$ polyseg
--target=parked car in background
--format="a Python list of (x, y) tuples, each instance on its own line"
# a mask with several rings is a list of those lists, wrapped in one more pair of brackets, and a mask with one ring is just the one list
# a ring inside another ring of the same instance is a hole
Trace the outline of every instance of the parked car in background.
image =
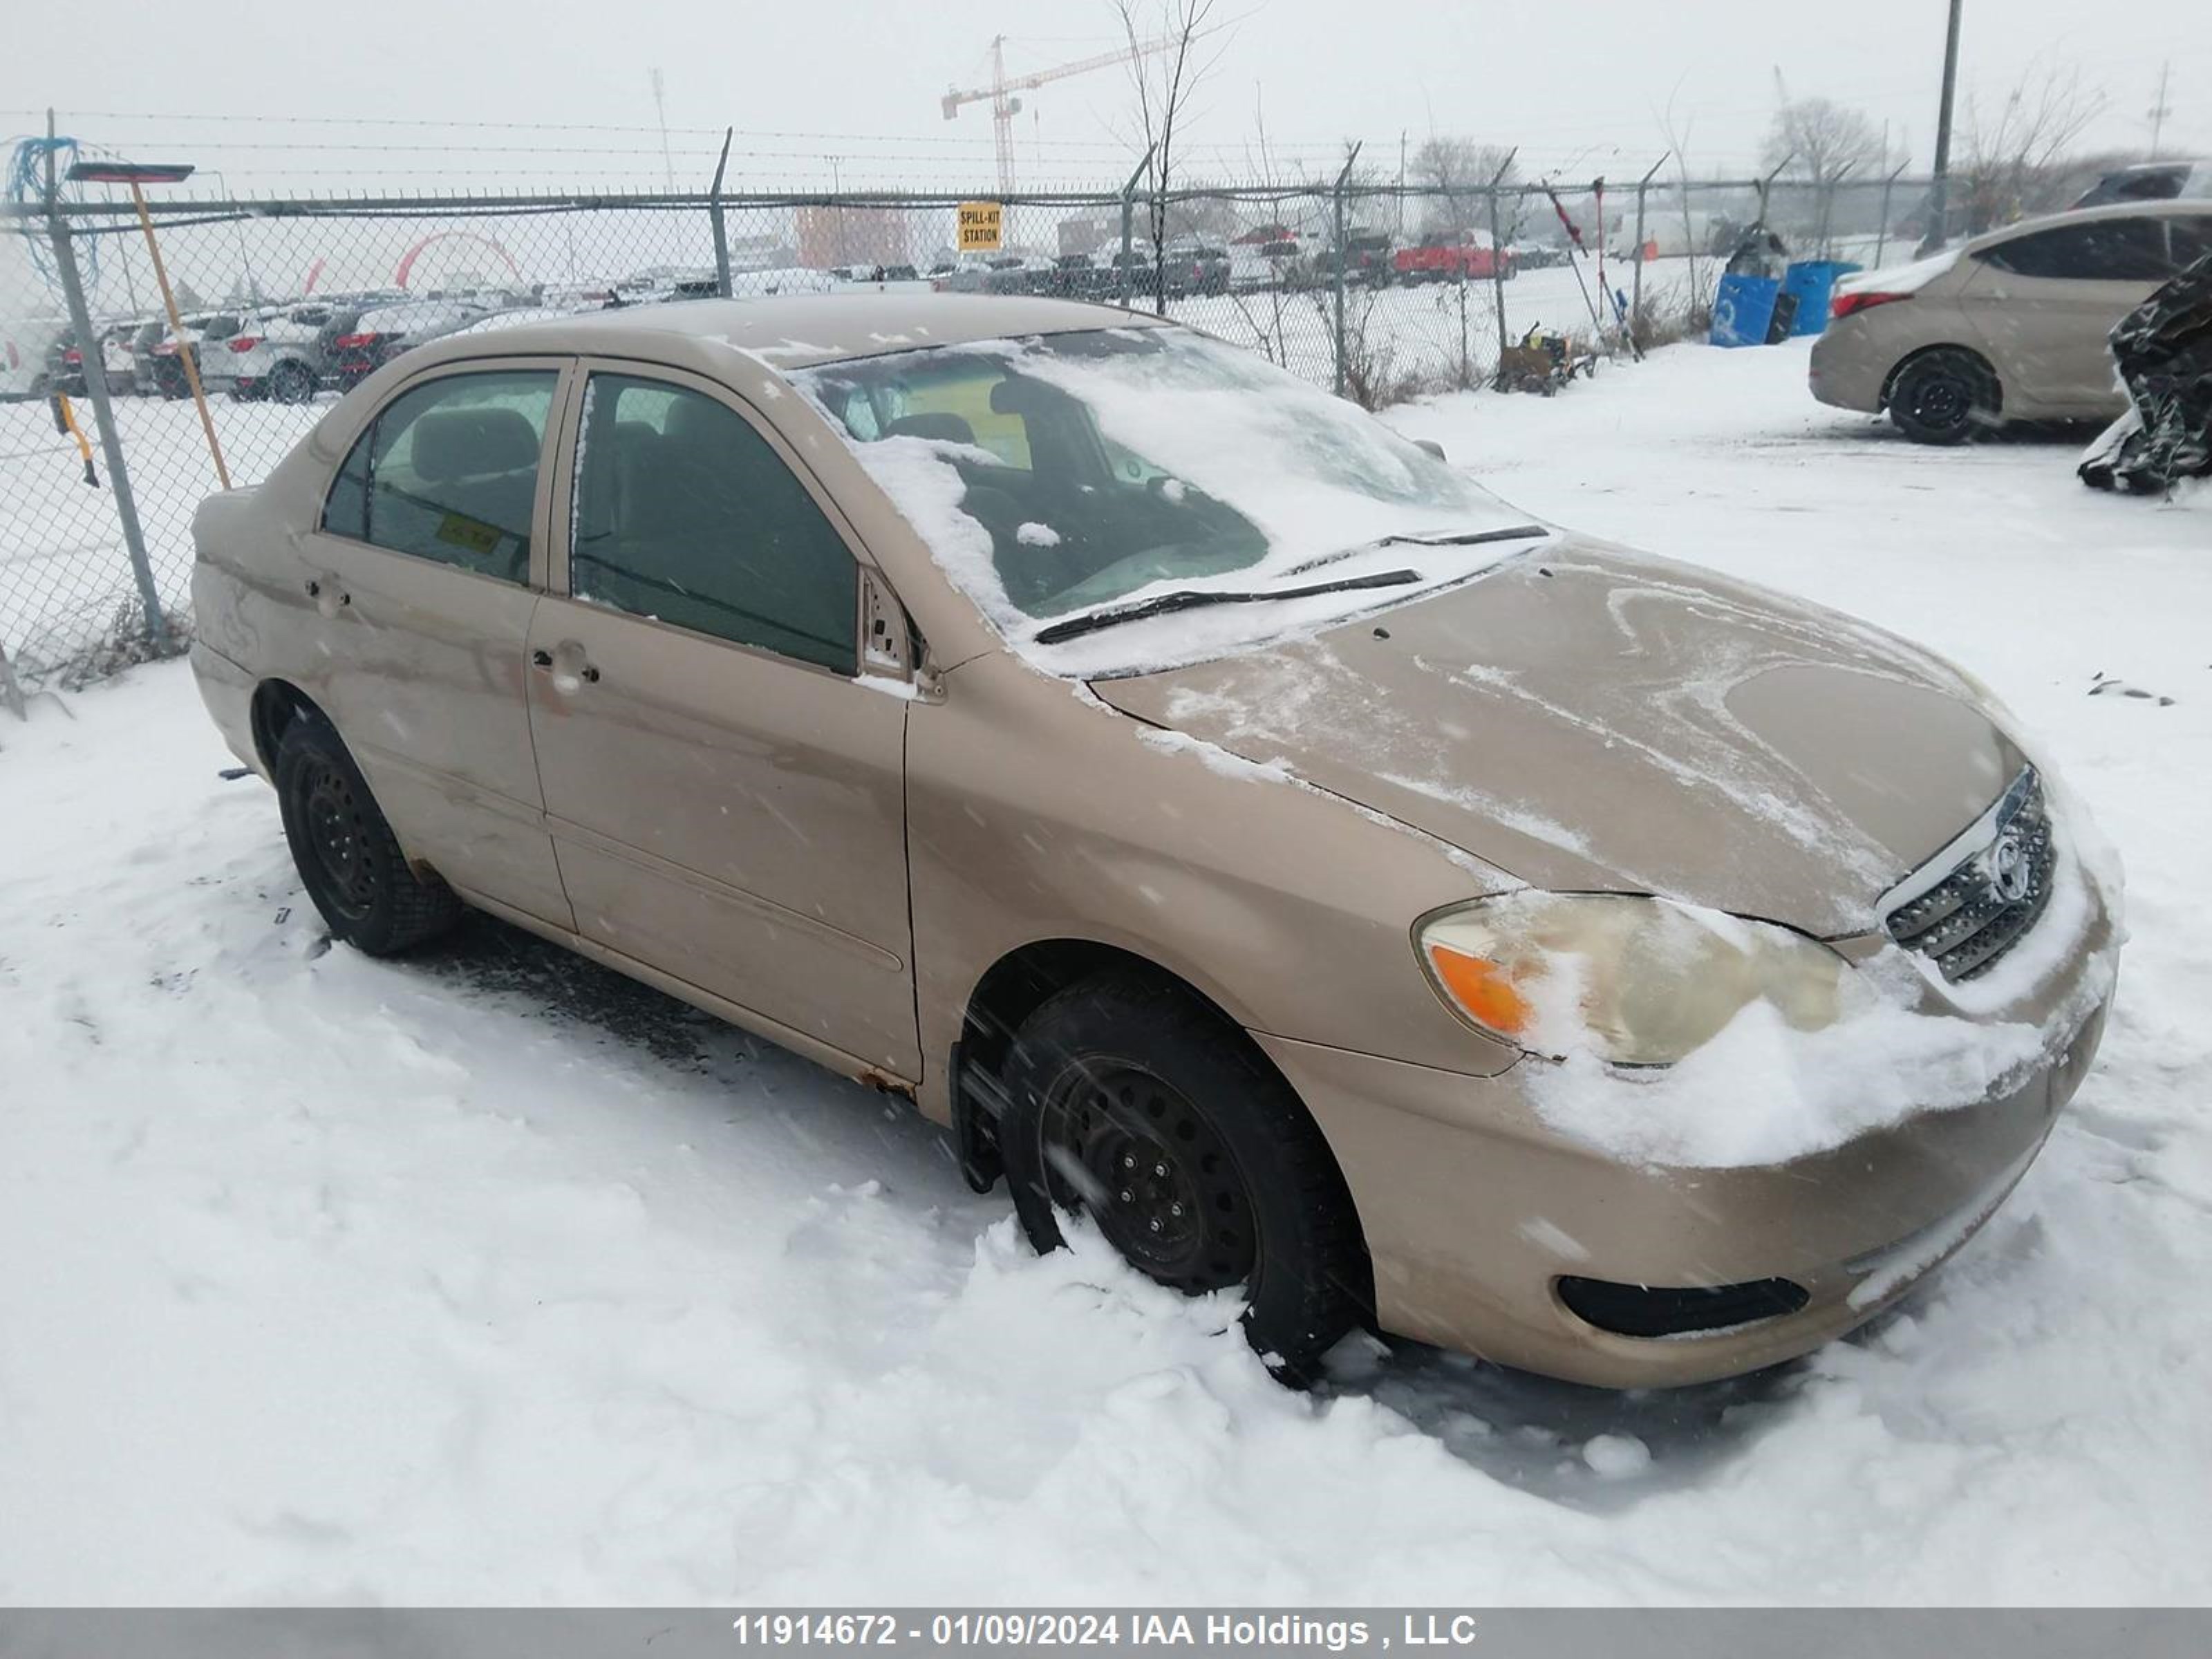
[(334, 368), (325, 352), (323, 332), (337, 310), (329, 303), (310, 302), (268, 307), (246, 319), (239, 331), (222, 343), (221, 349), (204, 345), (200, 359), (204, 385), (210, 396), (221, 388), (240, 401), (264, 399), (287, 404), (306, 404), (334, 376)]
[(2107, 173), (2072, 205), (2077, 209), (2125, 203), (2212, 198), (2212, 160), (2146, 161)]
[(1233, 290), (1246, 291), (1297, 287), (1304, 272), (1301, 245), (1293, 238), (1285, 237), (1256, 244), (1237, 243), (1229, 250), (1229, 287)]
[(1042, 289), (1056, 296), (1081, 298), (1090, 295), (1099, 284), (1101, 270), (1097, 259), (1090, 252), (1068, 252), (1055, 258)]
[(1122, 295), (1152, 296), (1158, 288), (1158, 272), (1152, 248), (1142, 244), (1133, 246), (1126, 252), (1117, 248), (1102, 258), (1096, 294), (1102, 299), (1118, 300)]
[(155, 316), (143, 323), (130, 337), (130, 355), (134, 392), (140, 396), (155, 396), (161, 391), (155, 368), (157, 349), (167, 336), (168, 324), (164, 317)]
[[(240, 332), (249, 313), (234, 311), (192, 313), (182, 317), (183, 332), (166, 331), (150, 351), (155, 390), (164, 398), (179, 399), (190, 396), (191, 388), (185, 362), (189, 357), (195, 371), (204, 371), (208, 354)], [(199, 374), (204, 392), (208, 377), (204, 372)]]
[(409, 349), (464, 328), (489, 313), (481, 307), (458, 301), (425, 300), (380, 307), (360, 312), (349, 331), (336, 335), (331, 342), (331, 373), (342, 389), (349, 389)]
[[(131, 341), (145, 320), (134, 319), (110, 322), (98, 327), (97, 335), (107, 389), (111, 395), (130, 395), (135, 390)], [(72, 328), (55, 342), (48, 378), (52, 387), (75, 398), (88, 395), (88, 379), (83, 355)]]
[(1389, 233), (1371, 232), (1349, 235), (1341, 249), (1334, 246), (1323, 247), (1313, 259), (1313, 276), (1318, 283), (1333, 284), (1340, 270), (1346, 284), (1379, 288), (1389, 285), (1395, 274), (1393, 240)]
[(1166, 250), (1165, 275), (1170, 298), (1217, 295), (1228, 292), (1231, 259), (1226, 248), (1203, 242), (1171, 243)]
[(240, 762), (269, 778), (303, 889), (337, 942), (382, 957), (429, 941), (473, 904), (897, 1096), (941, 1125), (978, 1192), (1004, 1176), (1030, 1241), (1055, 1249), (1075, 1216), (1162, 1286), (1206, 1296), (1294, 1376), (1362, 1324), (1605, 1387), (1679, 1384), (1775, 1365), (1878, 1316), (1976, 1232), (2027, 1170), (2094, 1060), (2118, 964), (2118, 878), (2082, 809), (1970, 678), (1924, 650), (1802, 601), (1533, 522), (1373, 417), (1243, 350), (1163, 320), (1053, 300), (873, 294), (623, 308), (427, 345), (340, 401), (257, 487), (211, 495), (194, 519), (192, 665), (207, 710)]
[(2178, 270), (2212, 251), (2212, 201), (2176, 200), (2079, 210), (2008, 227), (1912, 265), (1845, 277), (1834, 293), (1830, 324), (1814, 347), (1809, 371), (1812, 393), (1825, 404), (1872, 413), (1886, 410), (1899, 430), (1921, 443), (1958, 444), (2010, 421), (2111, 420), (2126, 406), (2106, 349), (2108, 331)]
[(16, 314), (0, 318), (0, 399), (18, 400), (46, 395), (55, 345), (70, 327), (65, 319), (58, 316)]
[(1510, 279), (1516, 274), (1516, 263), (1510, 250), (1500, 258), (1486, 233), (1471, 230), (1425, 233), (1414, 245), (1398, 249), (1393, 256), (1393, 270), (1396, 281), (1407, 284)]

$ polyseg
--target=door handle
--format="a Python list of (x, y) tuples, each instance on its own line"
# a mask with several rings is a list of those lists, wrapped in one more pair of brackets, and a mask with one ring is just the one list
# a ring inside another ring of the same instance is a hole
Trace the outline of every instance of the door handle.
[(305, 584), (305, 592), (315, 604), (319, 613), (326, 618), (335, 617), (340, 610), (350, 605), (350, 593), (329, 585), (320, 578), (309, 578)]
[(565, 640), (551, 648), (532, 648), (531, 659), (533, 667), (550, 672), (554, 689), (563, 695), (573, 695), (587, 684), (597, 684), (600, 678), (600, 671), (587, 660), (581, 643)]

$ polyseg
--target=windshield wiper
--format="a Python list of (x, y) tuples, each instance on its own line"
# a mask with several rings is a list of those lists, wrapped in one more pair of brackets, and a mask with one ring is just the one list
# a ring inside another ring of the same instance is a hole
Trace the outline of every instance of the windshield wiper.
[(1399, 569), (1294, 587), (1251, 591), (1213, 590), (1176, 590), (1123, 607), (1102, 609), (1048, 625), (1033, 636), (1036, 643), (1048, 645), (1062, 642), (1115, 624), (1182, 611), (1221, 605), (1255, 604), (1325, 595), (1336, 592), (1401, 586), (1419, 580), (1419, 574), (1411, 569)]
[(1395, 534), (1385, 536), (1369, 546), (1409, 544), (1428, 546), (1459, 546), (1526, 539), (1545, 536), (1550, 532), (1543, 526), (1533, 524), (1475, 532), (1446, 533), (1435, 535)]
[(1550, 534), (1544, 526), (1530, 524), (1484, 531), (1426, 535), (1408, 533), (1392, 534), (1309, 561), (1285, 574), (1296, 574), (1341, 562), (1379, 548), (1394, 545), (1414, 545), (1431, 547), (1463, 546), (1530, 539)]

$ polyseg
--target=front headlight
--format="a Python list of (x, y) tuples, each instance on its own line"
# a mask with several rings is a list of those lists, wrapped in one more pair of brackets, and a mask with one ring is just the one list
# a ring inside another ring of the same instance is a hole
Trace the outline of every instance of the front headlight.
[(1624, 896), (1547, 894), (1531, 890), (1475, 902), (1429, 916), (1415, 930), (1423, 965), (1445, 1000), (1480, 1029), (1530, 1052), (1558, 1057), (1583, 1049), (1615, 1064), (1661, 1065), (1681, 1060), (1718, 1033), (1743, 1007), (1763, 999), (1796, 1030), (1818, 1030), (1838, 1018), (1846, 963), (1830, 948), (1784, 928), (1660, 899)]

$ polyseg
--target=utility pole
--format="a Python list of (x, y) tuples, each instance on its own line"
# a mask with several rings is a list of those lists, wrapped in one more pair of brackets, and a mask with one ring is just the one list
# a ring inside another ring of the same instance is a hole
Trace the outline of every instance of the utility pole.
[(1949, 165), (1961, 23), (1962, 0), (1950, 0), (1932, 183), (1929, 195), (1930, 229), (1923, 245), (1923, 252), (1938, 252), (1946, 246), (1948, 233)]
[(2149, 158), (2154, 161), (2160, 158), (2163, 125), (2172, 112), (2167, 96), (2170, 81), (2171, 60), (2162, 64), (2157, 96), (2154, 106), (2148, 112), (2151, 122)]
[(653, 67), (649, 71), (651, 90), (655, 102), (661, 147), (663, 151), (665, 188), (673, 192), (672, 163), (671, 159), (665, 118), (664, 76), (660, 68)]

